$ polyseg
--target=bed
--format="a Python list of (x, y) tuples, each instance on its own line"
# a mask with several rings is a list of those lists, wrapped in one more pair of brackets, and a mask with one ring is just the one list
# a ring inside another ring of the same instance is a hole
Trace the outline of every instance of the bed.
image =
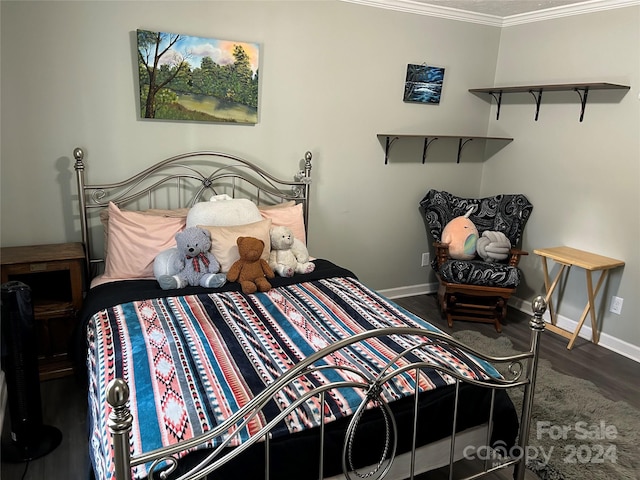
[[(95, 479), (208, 479), (241, 478), (300, 479), (411, 478), (422, 472), (446, 466), (452, 479), (461, 461), (469, 461), (484, 474), (514, 465), (516, 479), (524, 479), (524, 448), (529, 430), (544, 304), (542, 297), (535, 299), (530, 351), (507, 358), (493, 358), (470, 348), (361, 283), (356, 274), (328, 260), (315, 258), (314, 272), (273, 278), (270, 291), (245, 295), (236, 283), (228, 282), (220, 288), (187, 287), (176, 290), (162, 290), (153, 276), (153, 258), (171, 245), (172, 235), (186, 226), (194, 206), (206, 208), (222, 195), (230, 202), (249, 198), (263, 220), (240, 225), (216, 225), (212, 236), (221, 255), (234, 255), (229, 240), (243, 235), (259, 237), (266, 226), (286, 225), (304, 242), (308, 233), (312, 154), (307, 151), (295, 175), (287, 181), (238, 156), (212, 151), (187, 153), (168, 158), (119, 183), (87, 183), (85, 152), (78, 147), (74, 152), (81, 231), (91, 282), (76, 331), (75, 356), (87, 376), (89, 409), (89, 450)], [(506, 391), (512, 388), (524, 388), (523, 408), (517, 412)]]

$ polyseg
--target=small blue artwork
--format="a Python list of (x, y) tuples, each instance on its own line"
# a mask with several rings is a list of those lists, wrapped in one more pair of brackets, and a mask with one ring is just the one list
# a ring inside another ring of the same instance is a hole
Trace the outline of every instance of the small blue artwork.
[(439, 104), (441, 96), (445, 69), (444, 68), (429, 66), (425, 64), (418, 65), (412, 64), (408, 64), (404, 92), (404, 102), (410, 102), (434, 104)]

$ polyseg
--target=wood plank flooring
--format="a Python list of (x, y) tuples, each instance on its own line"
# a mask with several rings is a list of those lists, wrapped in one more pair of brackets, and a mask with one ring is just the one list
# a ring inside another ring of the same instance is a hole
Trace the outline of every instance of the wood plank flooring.
[[(43, 403), (43, 416), (45, 424), (56, 426), (63, 432), (62, 444), (47, 456), (30, 462), (17, 464), (2, 463), (0, 477), (5, 480), (84, 480), (89, 478), (89, 462), (87, 450), (86, 395), (83, 387), (72, 376), (66, 378), (46, 381), (41, 384)], [(640, 410), (640, 385), (637, 381), (640, 364), (582, 339), (578, 340), (572, 351), (567, 351), (565, 339), (549, 332), (544, 334), (541, 344), (541, 357), (551, 361), (555, 369), (564, 373), (588, 379), (598, 386), (605, 396), (615, 399), (623, 399)], [(440, 316), (434, 295), (420, 295), (395, 300), (398, 304), (430, 321), (446, 331), (450, 330)], [(510, 308), (501, 334), (510, 337), (515, 348), (524, 349), (529, 343), (528, 315)], [(468, 322), (455, 322), (453, 330), (475, 330), (492, 337), (498, 337), (492, 325)], [(504, 480), (512, 478), (511, 468), (488, 477), (494, 480)], [(442, 470), (419, 476), (420, 480), (447, 478)], [(7, 435), (9, 419), (7, 414), (3, 436)], [(526, 480), (535, 480), (536, 476), (527, 471)]]
[[(3, 458), (0, 477), (4, 480), (72, 480), (83, 480), (89, 478), (89, 463), (87, 441), (87, 397), (84, 387), (72, 376), (41, 382), (42, 412), (44, 423), (60, 429), (63, 435), (61, 444), (52, 453), (28, 463), (6, 463)], [(3, 433), (3, 440), (7, 439), (9, 430), (10, 416), (7, 411)]]
[[(640, 383), (638, 379), (640, 372), (640, 364), (630, 359), (582, 338), (578, 338), (572, 350), (567, 350), (567, 339), (548, 331), (544, 331), (540, 346), (540, 357), (549, 360), (556, 371), (569, 375), (589, 380), (600, 388), (603, 395), (613, 400), (623, 400), (640, 410)], [(453, 329), (449, 329), (447, 323), (440, 315), (435, 295), (420, 295), (395, 299), (394, 301), (408, 310), (424, 318), (428, 318), (430, 322), (448, 332), (466, 330), (478, 331), (489, 337), (496, 338), (500, 336), (491, 324), (459, 321), (454, 323)], [(523, 350), (527, 349), (530, 341), (530, 330), (528, 324), (531, 315), (509, 307), (502, 334), (508, 337), (514, 343), (514, 348)]]

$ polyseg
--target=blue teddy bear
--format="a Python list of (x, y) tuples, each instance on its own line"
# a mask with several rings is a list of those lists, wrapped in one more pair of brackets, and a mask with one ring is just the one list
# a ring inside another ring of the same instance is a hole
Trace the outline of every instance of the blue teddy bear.
[(197, 227), (189, 227), (175, 235), (177, 246), (177, 255), (174, 254), (172, 270), (178, 273), (171, 275), (160, 275), (157, 279), (162, 289), (175, 289), (190, 286), (200, 286), (210, 288), (216, 288), (222, 286), (226, 281), (226, 275), (220, 272), (220, 264), (209, 250), (211, 246), (211, 236), (208, 230)]

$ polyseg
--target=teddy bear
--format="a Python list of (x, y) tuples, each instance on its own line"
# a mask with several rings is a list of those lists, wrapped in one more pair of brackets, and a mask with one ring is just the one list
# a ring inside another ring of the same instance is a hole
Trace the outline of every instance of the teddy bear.
[(243, 293), (250, 294), (258, 291), (265, 292), (271, 289), (271, 285), (266, 278), (274, 278), (275, 274), (266, 261), (261, 258), (265, 245), (263, 241), (257, 238), (240, 236), (237, 240), (238, 251), (240, 256), (238, 260), (233, 263), (226, 276), (227, 280), (240, 283)]
[(172, 270), (178, 273), (171, 275), (159, 275), (157, 280), (162, 289), (166, 290), (198, 285), (209, 288), (216, 288), (222, 286), (226, 281), (225, 273), (219, 273), (220, 265), (213, 254), (209, 252), (211, 245), (211, 239), (209, 230), (196, 227), (189, 227), (175, 235), (177, 247), (173, 260)]
[(309, 255), (307, 249), (303, 243), (295, 237), (291, 230), (285, 226), (275, 226), (270, 229), (271, 250), (268, 263), (272, 270), (283, 277), (292, 277), (295, 273), (299, 273), (303, 274), (310, 273), (315, 270), (315, 264), (309, 261)]
[(464, 216), (460, 216), (453, 219), (444, 227), (441, 237), (441, 242), (449, 245), (449, 256), (454, 259), (463, 260), (472, 260), (476, 254), (476, 246), (478, 238), (478, 230), (469, 218), (473, 210), (472, 206)]

